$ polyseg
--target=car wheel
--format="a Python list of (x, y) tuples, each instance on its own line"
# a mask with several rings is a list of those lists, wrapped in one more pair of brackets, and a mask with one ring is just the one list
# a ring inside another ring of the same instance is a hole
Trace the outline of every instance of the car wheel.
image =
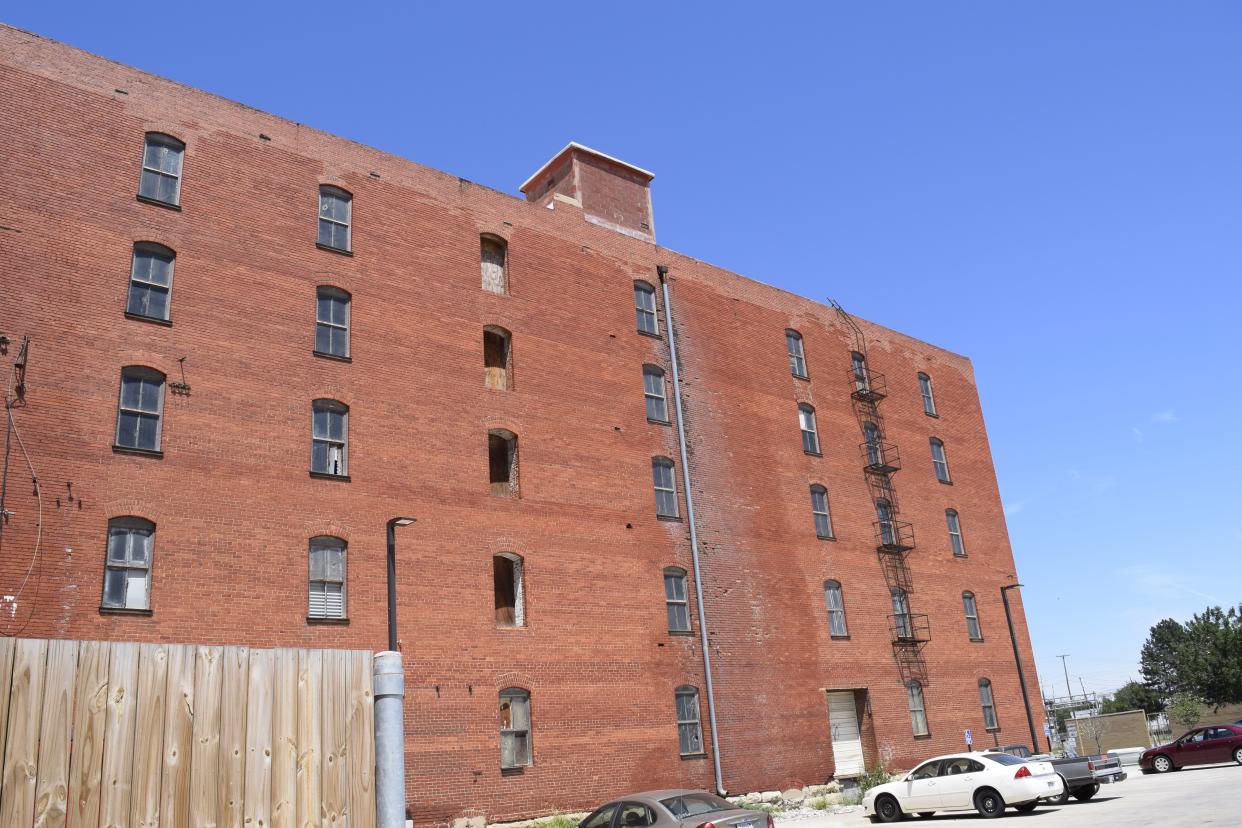
[(1166, 773), (1174, 769), (1171, 759), (1167, 756), (1162, 754), (1156, 756), (1152, 761), (1152, 769), (1157, 773)]
[(1081, 802), (1089, 801), (1099, 791), (1100, 787), (1097, 783), (1076, 789), (1073, 793), (1074, 798)]
[(1233, 758), (1238, 764), (1242, 765), (1242, 746), (1234, 749)]
[(1020, 804), (1015, 806), (1015, 810), (1021, 813), (1029, 813), (1035, 810), (1039, 803), (1039, 800), (1032, 800), (1032, 801)]
[(1006, 806), (1004, 801), (1000, 794), (991, 788), (984, 788), (975, 793), (973, 802), (976, 810), (983, 818), (993, 818), (1001, 816)]
[(1069, 788), (1064, 778), (1060, 776), (1062, 784), (1062, 792), (1055, 796), (1046, 798), (1044, 801), (1055, 806), (1062, 806), (1066, 804), (1070, 796)]
[(875, 810), (876, 821), (882, 823), (892, 823), (900, 821), (903, 815), (900, 807), (896, 799), (890, 795), (882, 795), (876, 799), (874, 806)]

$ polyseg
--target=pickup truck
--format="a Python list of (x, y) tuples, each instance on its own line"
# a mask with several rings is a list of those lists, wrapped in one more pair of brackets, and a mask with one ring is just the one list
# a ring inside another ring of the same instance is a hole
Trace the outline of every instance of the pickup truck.
[(1054, 759), (1048, 754), (1031, 755), (1025, 745), (1012, 745), (998, 750), (1033, 760), (1049, 762), (1065, 783), (1063, 792), (1059, 796), (1045, 800), (1051, 804), (1064, 805), (1071, 795), (1079, 801), (1088, 801), (1098, 793), (1101, 785), (1124, 781), (1128, 777), (1117, 757), (1094, 756)]

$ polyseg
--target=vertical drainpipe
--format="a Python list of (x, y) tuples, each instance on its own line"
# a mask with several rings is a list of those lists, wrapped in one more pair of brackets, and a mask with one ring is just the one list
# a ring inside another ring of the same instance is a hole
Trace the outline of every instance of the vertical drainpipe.
[(669, 345), (680, 457), (688, 517), (697, 610), (703, 659), (715, 781), (717, 792), (722, 796), (727, 795), (723, 785), (707, 622), (704, 607), (698, 540), (689, 463), (687, 453), (676, 341), (675, 337), (666, 266), (661, 265), (656, 267), (662, 288), (666, 327)]

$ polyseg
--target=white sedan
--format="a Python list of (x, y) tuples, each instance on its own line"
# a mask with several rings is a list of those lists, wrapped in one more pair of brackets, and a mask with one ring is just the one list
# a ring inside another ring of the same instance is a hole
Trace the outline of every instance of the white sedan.
[(926, 817), (937, 811), (975, 810), (984, 818), (998, 817), (1008, 805), (1023, 813), (1034, 810), (1040, 799), (1060, 795), (1065, 784), (1049, 762), (1023, 760), (1008, 754), (973, 752), (936, 757), (925, 762), (899, 780), (871, 788), (863, 799), (864, 812), (874, 822), (896, 822), (912, 812)]

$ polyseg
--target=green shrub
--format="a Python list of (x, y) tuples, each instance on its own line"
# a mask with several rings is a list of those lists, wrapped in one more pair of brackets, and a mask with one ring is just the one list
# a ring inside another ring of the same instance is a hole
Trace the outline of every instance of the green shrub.
[(829, 801), (827, 796), (818, 796), (807, 801), (807, 806), (816, 810), (827, 810), (830, 806)]
[(541, 828), (577, 828), (579, 821), (561, 814), (557, 814), (540, 822)]
[(858, 779), (858, 787), (859, 800), (872, 788), (891, 781), (897, 777), (896, 773), (890, 772), (883, 767), (883, 764), (877, 763), (865, 771)]

